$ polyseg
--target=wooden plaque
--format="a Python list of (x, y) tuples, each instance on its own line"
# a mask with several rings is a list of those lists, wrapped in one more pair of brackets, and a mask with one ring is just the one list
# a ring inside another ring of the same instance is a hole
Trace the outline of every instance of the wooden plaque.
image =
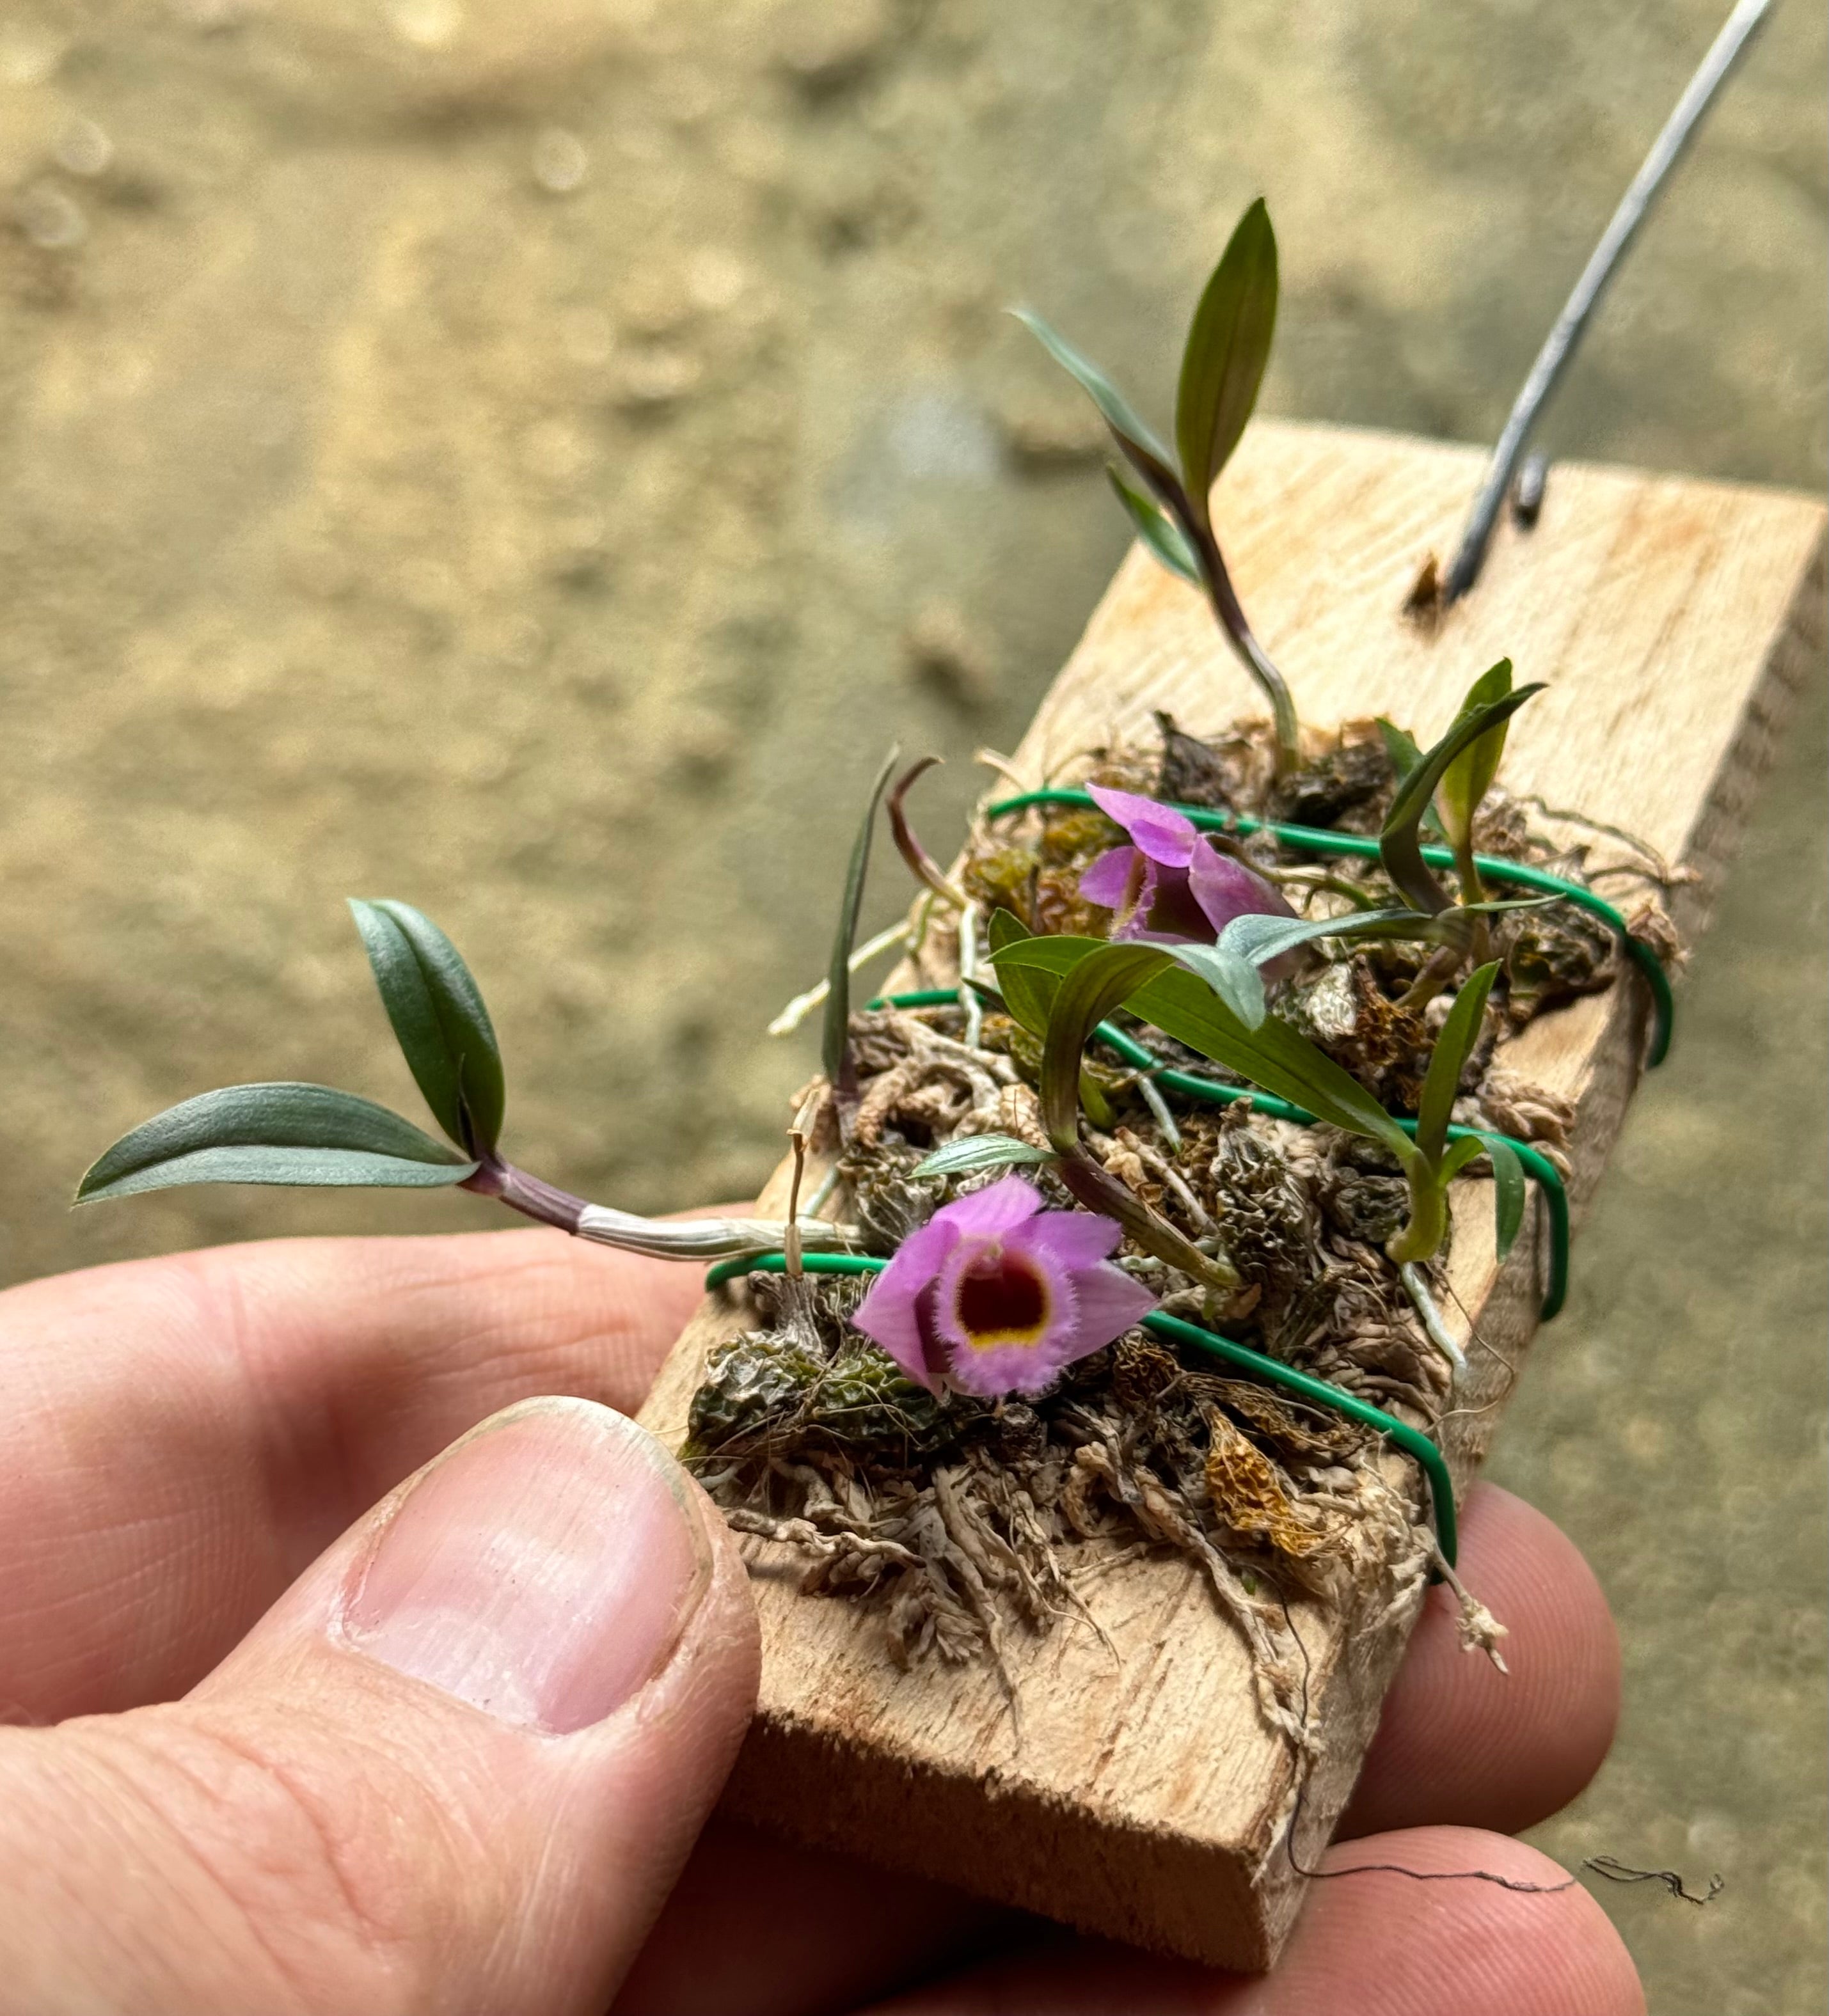
[[(1513, 723), (1501, 783), (1627, 830), (1689, 871), (1669, 906), (1686, 938), (1699, 930), (1791, 693), (1820, 664), (1824, 635), (1824, 508), (1788, 492), (1563, 463), (1554, 467), (1535, 531), (1502, 526), (1477, 589), (1431, 626), (1403, 614), (1424, 556), (1450, 553), (1485, 463), (1478, 450), (1336, 427), (1256, 423), (1217, 492), (1215, 517), (1244, 603), (1312, 723), (1390, 715), (1428, 740), (1444, 729), (1470, 680), (1500, 656), (1549, 686)], [(734, 1814), (798, 1841), (949, 1882), (1106, 1936), (1237, 1970), (1269, 1967), (1294, 1922), (1302, 1884), (1277, 1840), (1295, 1766), (1287, 1744), (1258, 1719), (1244, 1647), (1183, 1559), (1145, 1560), (1089, 1581), (1083, 1593), (1108, 1643), (1083, 1629), (1004, 1641), (1021, 1715), (985, 1667), (893, 1666), (877, 1618), (847, 1602), (797, 1593), (803, 1561), (749, 1539), (765, 1648), (760, 1708), (725, 1797)], [(1147, 738), (1157, 708), (1208, 734), (1261, 710), (1197, 594), (1133, 549), (1017, 752), (1017, 772), (1039, 786), (1078, 752), (1116, 736)], [(1630, 981), (1536, 1021), (1505, 1053), (1512, 1070), (1575, 1102), (1570, 1194), (1577, 1214), (1593, 1192), (1638, 1075), (1647, 1022), (1644, 989)], [(1323, 1751), (1303, 1795), (1298, 1848), (1305, 1861), (1327, 1840), (1350, 1792), (1413, 1618), (1385, 1622), (1296, 1604)], [(1492, 1262), (1490, 1184), (1458, 1186), (1452, 1288), (1486, 1339), (1515, 1365), (1536, 1327), (1543, 1252), (1528, 1233), (1502, 1269)], [(676, 1447), (708, 1348), (748, 1323), (741, 1287), (713, 1296), (673, 1352), (641, 1418)], [(1477, 1353), (1443, 1440), (1461, 1489), (1489, 1447), (1510, 1378), (1491, 1354)], [(767, 1208), (786, 1206), (779, 1176)]]

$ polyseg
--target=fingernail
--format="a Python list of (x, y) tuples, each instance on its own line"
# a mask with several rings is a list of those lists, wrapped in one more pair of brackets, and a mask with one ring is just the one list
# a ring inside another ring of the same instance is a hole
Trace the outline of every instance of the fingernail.
[(416, 1479), (354, 1575), (340, 1621), (344, 1641), (386, 1665), (437, 1687), (509, 1724), (563, 1735), (598, 1723), (635, 1694), (664, 1665), (709, 1581), (711, 1545), (680, 1472), (646, 1433), (610, 1410), (579, 1399), (527, 1402), (477, 1430)]

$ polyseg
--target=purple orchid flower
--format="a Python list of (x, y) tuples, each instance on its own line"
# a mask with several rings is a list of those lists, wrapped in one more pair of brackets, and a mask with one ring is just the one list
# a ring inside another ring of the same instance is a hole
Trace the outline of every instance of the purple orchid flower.
[(911, 1377), (931, 1388), (944, 1376), (967, 1392), (985, 1398), (1040, 1392), (1068, 1365), (1107, 1345), (1155, 1305), (1155, 1297), (1109, 1262), (1122, 1233), (1116, 1222), (1092, 1212), (1046, 1211), (1039, 1192), (1021, 1177), (1013, 1175), (943, 1207), (904, 1244), (875, 1281), (853, 1319)]
[(1233, 919), (1251, 913), (1292, 918), (1295, 913), (1275, 887), (1244, 865), (1218, 851), (1183, 813), (1141, 794), (1092, 786), (1089, 793), (1103, 812), (1125, 830), (1132, 844), (1111, 849), (1091, 863), (1081, 876), (1078, 892), (1089, 902), (1118, 913), (1110, 934), (1114, 940), (1215, 941)]

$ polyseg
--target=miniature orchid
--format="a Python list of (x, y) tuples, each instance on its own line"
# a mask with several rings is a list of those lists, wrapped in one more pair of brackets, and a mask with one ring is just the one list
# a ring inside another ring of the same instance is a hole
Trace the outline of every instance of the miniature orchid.
[(1127, 833), (1131, 844), (1111, 849), (1092, 862), (1081, 877), (1078, 891), (1087, 901), (1118, 913), (1110, 934), (1114, 940), (1214, 942), (1234, 919), (1249, 914), (1293, 919), (1295, 913), (1273, 886), (1244, 864), (1219, 851), (1183, 813), (1140, 794), (1093, 786), (1089, 794), (1102, 812)]
[(1116, 1222), (1093, 1212), (1049, 1211), (1031, 1183), (1014, 1174), (943, 1207), (904, 1244), (873, 1286), (852, 1319), (913, 1377), (931, 1389), (943, 1376), (967, 1392), (988, 1398), (1040, 1392), (1065, 1367), (1113, 1341), (1155, 1305), (1155, 1298), (1109, 1261), (1122, 1234)]

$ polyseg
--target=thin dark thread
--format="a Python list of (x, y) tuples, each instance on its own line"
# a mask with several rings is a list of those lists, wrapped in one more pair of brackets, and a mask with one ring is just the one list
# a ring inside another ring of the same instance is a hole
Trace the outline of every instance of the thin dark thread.
[[(1285, 1851), (1292, 1868), (1301, 1876), (1316, 1881), (1374, 1873), (1395, 1874), (1413, 1881), (1480, 1881), (1519, 1894), (1556, 1895), (1578, 1886), (1578, 1878), (1572, 1874), (1557, 1884), (1538, 1884), (1507, 1877), (1485, 1870), (1424, 1871), (1394, 1863), (1374, 1863), (1332, 1869), (1305, 1867), (1297, 1856), (1294, 1841), (1305, 1795), (1305, 1782), (1298, 1781), (1290, 1822), (1284, 1834)], [(1302, 1658), (1302, 1707), (1303, 1726), (1306, 1727), (1309, 1713), (1312, 1660), (1295, 1623), (1287, 1598), (1279, 1591), (1276, 1597), (1287, 1629)], [(1669, 1873), (1638, 1872), (1647, 1876)]]
[(1724, 1887), (1725, 1878), (1719, 1871), (1711, 1876), (1706, 1890), (1699, 1895), (1689, 1890), (1680, 1873), (1671, 1870), (1636, 1869), (1608, 1854), (1586, 1858), (1582, 1866), (1613, 1881), (1628, 1884), (1649, 1881), (1662, 1884), (1672, 1897), (1700, 1907), (1712, 1901)]

